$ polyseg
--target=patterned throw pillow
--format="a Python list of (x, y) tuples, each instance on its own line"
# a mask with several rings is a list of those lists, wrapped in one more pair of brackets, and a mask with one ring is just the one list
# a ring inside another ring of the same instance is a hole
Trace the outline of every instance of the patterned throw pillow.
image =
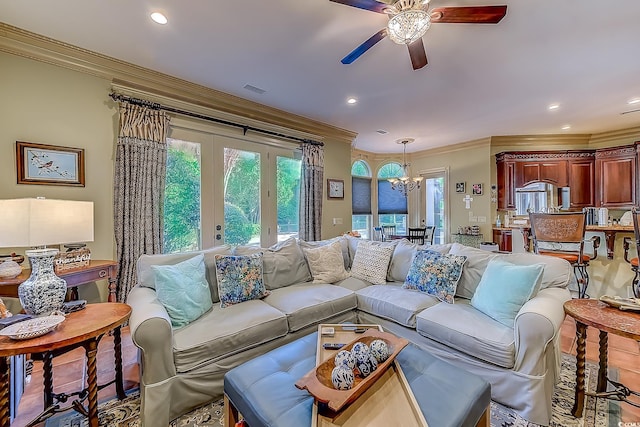
[(435, 251), (427, 250), (419, 250), (414, 258), (405, 282), (402, 288), (409, 289), (413, 289), (428, 293), (447, 303), (453, 304), (457, 284), (461, 276), (463, 266), (466, 260), (465, 256), (442, 254)]
[(352, 276), (369, 282), (373, 284), (383, 285), (386, 284), (387, 271), (391, 257), (394, 250), (394, 246), (383, 246), (376, 242), (362, 241), (358, 245), (353, 262), (351, 272)]
[(211, 293), (205, 274), (204, 254), (200, 254), (189, 259), (173, 265), (154, 265), (150, 267), (154, 277), (156, 291), (158, 299), (166, 309), (171, 321), (172, 326), (177, 328), (185, 326), (198, 318), (212, 307)]
[(263, 298), (271, 293), (266, 290), (263, 280), (262, 253), (242, 256), (234, 256), (216, 255), (216, 270), (218, 282), (218, 290), (222, 308), (245, 301)]
[(346, 279), (349, 275), (344, 266), (341, 242), (336, 241), (331, 244), (314, 248), (303, 248), (313, 279), (313, 283), (334, 283)]

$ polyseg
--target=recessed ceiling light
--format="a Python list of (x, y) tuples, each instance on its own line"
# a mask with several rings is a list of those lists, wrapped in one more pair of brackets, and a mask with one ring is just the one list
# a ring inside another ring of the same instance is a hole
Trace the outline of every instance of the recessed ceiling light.
[(348, 98), (346, 102), (349, 104), (356, 104), (358, 102), (356, 98), (352, 97)]
[(564, 130), (568, 130), (571, 129), (571, 126), (569, 125), (565, 125), (560, 129)]
[(548, 106), (548, 110), (552, 110), (551, 111), (555, 110), (559, 108), (559, 104), (552, 104)]
[(162, 25), (167, 24), (168, 21), (165, 15), (159, 12), (155, 12), (151, 14), (151, 19), (155, 22)]
[(635, 104), (640, 103), (640, 98), (635, 98), (630, 100), (629, 99), (628, 104), (632, 105)]

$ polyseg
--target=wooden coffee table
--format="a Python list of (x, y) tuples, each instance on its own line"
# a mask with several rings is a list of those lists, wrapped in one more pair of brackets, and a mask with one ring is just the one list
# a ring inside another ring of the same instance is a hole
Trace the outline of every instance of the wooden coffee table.
[[(640, 407), (640, 404), (627, 400), (630, 395), (640, 396), (638, 392), (632, 391), (620, 383), (610, 380), (607, 376), (607, 369), (608, 333), (610, 333), (640, 341), (640, 313), (619, 310), (597, 300), (589, 299), (573, 299), (564, 304), (565, 313), (574, 318), (576, 322), (577, 354), (575, 403), (571, 413), (576, 417), (581, 417), (584, 407), (585, 394), (627, 402), (633, 406)], [(586, 338), (588, 325), (599, 329), (599, 367), (596, 393), (586, 393), (585, 388), (585, 370)], [(612, 384), (615, 388), (607, 392), (607, 384)]]
[[(115, 382), (118, 398), (125, 398), (123, 379), (120, 328), (128, 320), (131, 310), (128, 305), (120, 303), (100, 303), (90, 304), (83, 310), (69, 314), (65, 320), (53, 331), (43, 336), (26, 340), (14, 340), (5, 336), (0, 336), (0, 427), (10, 427), (9, 408), (9, 369), (7, 358), (16, 355), (30, 353), (41, 356), (43, 361), (44, 391), (45, 410), (39, 417), (28, 425), (34, 425), (56, 413), (73, 408), (89, 417), (89, 427), (98, 427), (97, 391)], [(87, 388), (71, 394), (57, 394), (53, 392), (53, 358), (81, 346), (84, 348), (87, 356)], [(98, 385), (96, 356), (98, 343), (103, 335), (113, 330), (115, 361), (115, 379), (107, 384)], [(75, 396), (76, 398), (69, 407), (61, 409), (59, 404)], [(83, 401), (87, 399), (88, 408), (84, 408)]]

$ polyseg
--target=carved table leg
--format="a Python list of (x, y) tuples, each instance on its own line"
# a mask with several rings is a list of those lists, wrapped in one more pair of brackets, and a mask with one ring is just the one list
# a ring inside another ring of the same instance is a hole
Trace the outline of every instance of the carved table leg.
[(10, 380), (10, 367), (8, 359), (4, 356), (0, 356), (0, 427), (10, 427), (10, 398), (9, 394)]
[(122, 328), (118, 327), (113, 330), (114, 342), (115, 368), (115, 380), (117, 395), (120, 400), (124, 399), (126, 396), (124, 389), (123, 380), (122, 357), (121, 344), (121, 329)]
[(597, 387), (596, 392), (605, 392), (607, 388), (607, 368), (608, 362), (607, 358), (608, 346), (608, 333), (605, 331), (599, 331), (599, 366)]
[(530, 235), (531, 233), (529, 228), (521, 228), (521, 232), (523, 236), (524, 249), (526, 253), (530, 251)]
[(116, 280), (115, 276), (110, 276), (108, 280), (108, 290), (109, 288), (108, 302), (112, 303), (117, 302), (117, 298), (116, 291), (117, 291), (116, 286)]
[(581, 323), (576, 321), (577, 353), (576, 376), (576, 385), (574, 406), (572, 410), (572, 415), (575, 417), (580, 418), (584, 409), (585, 391), (585, 366), (586, 344), (587, 325)]
[(92, 339), (84, 344), (87, 360), (87, 372), (88, 394), (88, 404), (89, 426), (92, 427), (98, 427), (98, 412), (97, 408), (98, 404), (97, 399), (98, 390), (97, 375), (97, 367), (96, 358), (98, 342), (96, 339)]
[(50, 352), (46, 352), (42, 354), (43, 360), (43, 373), (44, 395), (44, 409), (48, 408), (54, 404), (53, 381), (53, 354)]

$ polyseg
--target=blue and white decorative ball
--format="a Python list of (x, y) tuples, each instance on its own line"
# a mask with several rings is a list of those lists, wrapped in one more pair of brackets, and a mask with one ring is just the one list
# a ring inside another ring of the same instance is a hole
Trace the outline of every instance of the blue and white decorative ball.
[(369, 348), (371, 355), (375, 358), (378, 363), (384, 362), (389, 356), (389, 349), (387, 344), (384, 340), (377, 339), (370, 343), (370, 347)]
[(362, 377), (366, 377), (370, 375), (374, 370), (372, 363), (371, 365), (371, 360), (367, 360), (367, 361), (357, 363), (357, 367)]
[(342, 365), (346, 365), (349, 369), (353, 369), (355, 366), (355, 360), (351, 352), (347, 350), (340, 350), (336, 355), (334, 359), (335, 366), (337, 367)]
[(331, 377), (334, 388), (340, 390), (347, 390), (352, 388), (354, 383), (355, 378), (353, 371), (349, 367), (344, 364), (337, 366), (333, 369)]
[(368, 362), (370, 358), (370, 352), (369, 348), (365, 343), (358, 341), (352, 346), (351, 352), (357, 364), (359, 363)]
[(378, 363), (376, 359), (372, 354), (370, 357), (370, 363), (372, 367), (372, 371), (375, 371), (378, 367)]

